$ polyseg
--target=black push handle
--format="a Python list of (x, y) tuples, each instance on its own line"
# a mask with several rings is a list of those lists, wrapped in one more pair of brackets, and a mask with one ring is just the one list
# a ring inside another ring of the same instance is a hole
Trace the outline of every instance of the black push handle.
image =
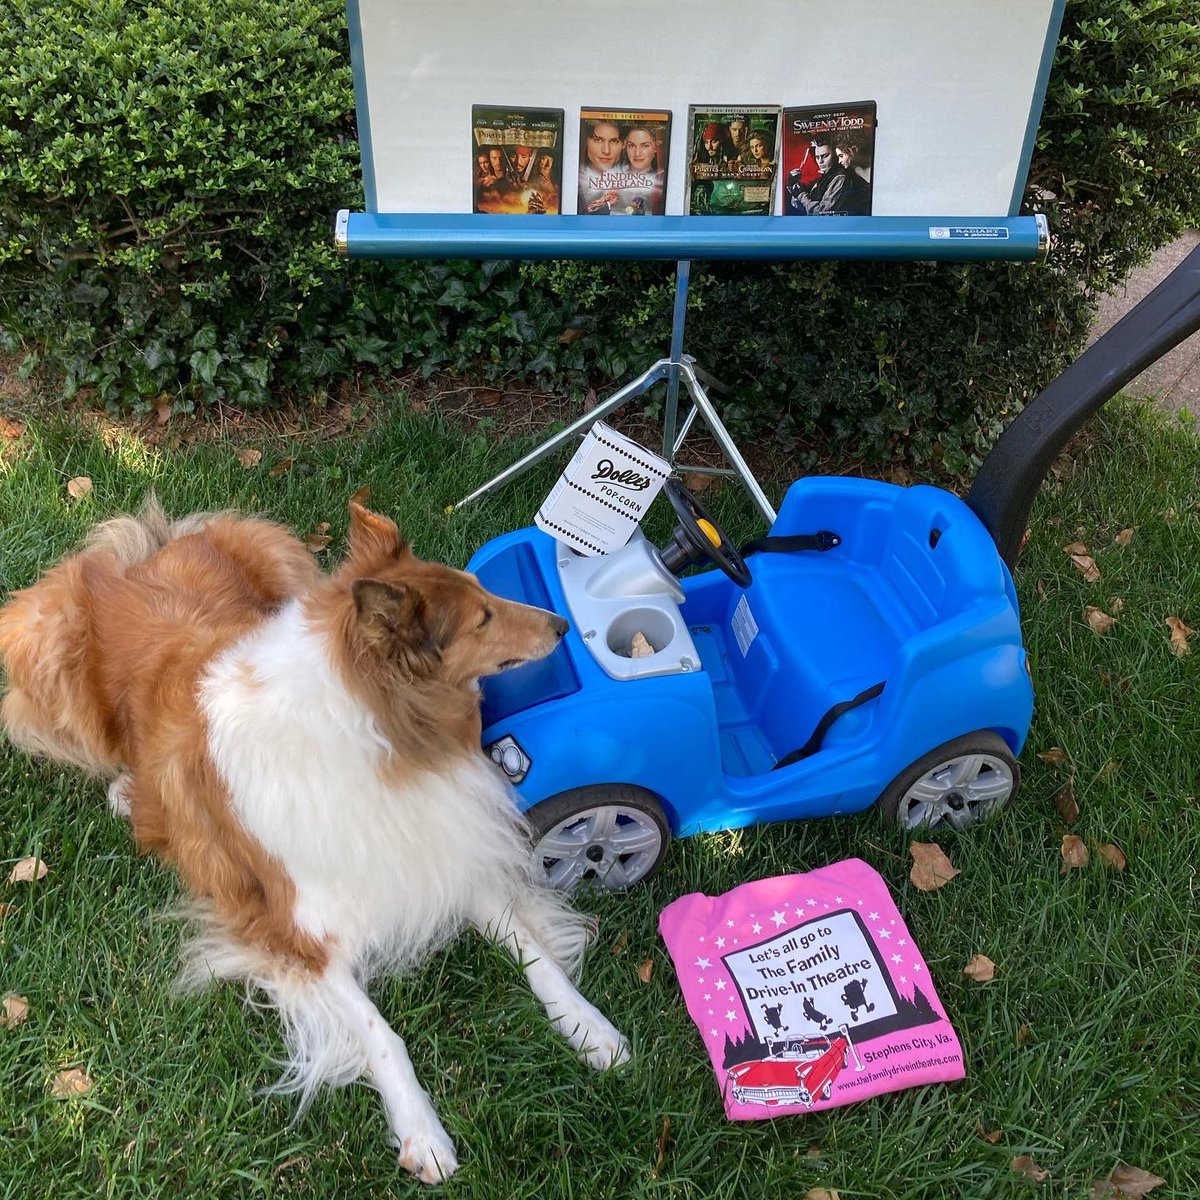
[(1036, 494), (1049, 467), (1073, 434), (1129, 381), (1200, 328), (1200, 250), (1199, 246), (1158, 286), (1033, 399), (1003, 433), (985, 459), (966, 499), (992, 536), (1008, 568), (1014, 568)]

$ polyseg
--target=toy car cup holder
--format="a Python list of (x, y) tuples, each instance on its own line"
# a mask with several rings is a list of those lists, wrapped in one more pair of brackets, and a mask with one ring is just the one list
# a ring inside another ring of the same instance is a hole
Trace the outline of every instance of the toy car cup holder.
[(636, 634), (640, 632), (654, 653), (644, 657), (651, 657), (667, 649), (675, 635), (675, 627), (669, 617), (657, 608), (637, 608), (624, 611), (610, 623), (606, 632), (606, 642), (612, 653), (629, 658), (640, 657), (631, 648)]

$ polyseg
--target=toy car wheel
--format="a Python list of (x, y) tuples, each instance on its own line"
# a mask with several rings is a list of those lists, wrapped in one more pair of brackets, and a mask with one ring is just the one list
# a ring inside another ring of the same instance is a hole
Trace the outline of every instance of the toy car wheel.
[(601, 785), (570, 790), (533, 806), (525, 815), (533, 830), (535, 870), (548, 886), (571, 892), (581, 883), (591, 883), (608, 891), (622, 891), (644, 880), (660, 865), (671, 839), (670, 828), (660, 803), (652, 793), (627, 785)]
[(894, 780), (876, 802), (886, 815), (909, 831), (943, 825), (963, 829), (995, 817), (1013, 801), (1019, 786), (1020, 768), (1003, 739), (990, 731), (978, 731), (943, 744), (913, 763)]

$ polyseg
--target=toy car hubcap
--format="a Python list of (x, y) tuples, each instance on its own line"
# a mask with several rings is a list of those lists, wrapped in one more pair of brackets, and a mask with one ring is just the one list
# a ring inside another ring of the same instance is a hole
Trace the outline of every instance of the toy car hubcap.
[(900, 819), (905, 829), (914, 830), (923, 826), (931, 827), (944, 823), (956, 828), (963, 828), (985, 820), (995, 814), (1007, 803), (1016, 786), (1012, 770), (997, 756), (982, 753), (959, 756), (939, 765), (921, 777), (905, 792), (900, 805)]
[(661, 831), (648, 815), (635, 808), (615, 805), (598, 807), (574, 814), (555, 825), (535, 844), (535, 861), (541, 866), (546, 884), (557, 889), (572, 890), (579, 882), (592, 881), (607, 890), (622, 890), (637, 882), (651, 871), (660, 856), (663, 840)]

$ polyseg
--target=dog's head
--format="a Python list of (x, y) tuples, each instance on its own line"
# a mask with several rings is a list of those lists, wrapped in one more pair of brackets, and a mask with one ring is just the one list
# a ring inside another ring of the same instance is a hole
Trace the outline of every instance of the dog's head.
[(467, 685), (480, 678), (547, 656), (569, 628), (565, 619), (545, 610), (505, 600), (486, 591), (471, 574), (417, 558), (392, 521), (352, 500), (348, 559), (338, 573), (348, 579), (354, 606), (353, 631), (360, 653), (369, 656), (375, 668), (393, 672), (402, 683), (435, 679), (453, 686)]

